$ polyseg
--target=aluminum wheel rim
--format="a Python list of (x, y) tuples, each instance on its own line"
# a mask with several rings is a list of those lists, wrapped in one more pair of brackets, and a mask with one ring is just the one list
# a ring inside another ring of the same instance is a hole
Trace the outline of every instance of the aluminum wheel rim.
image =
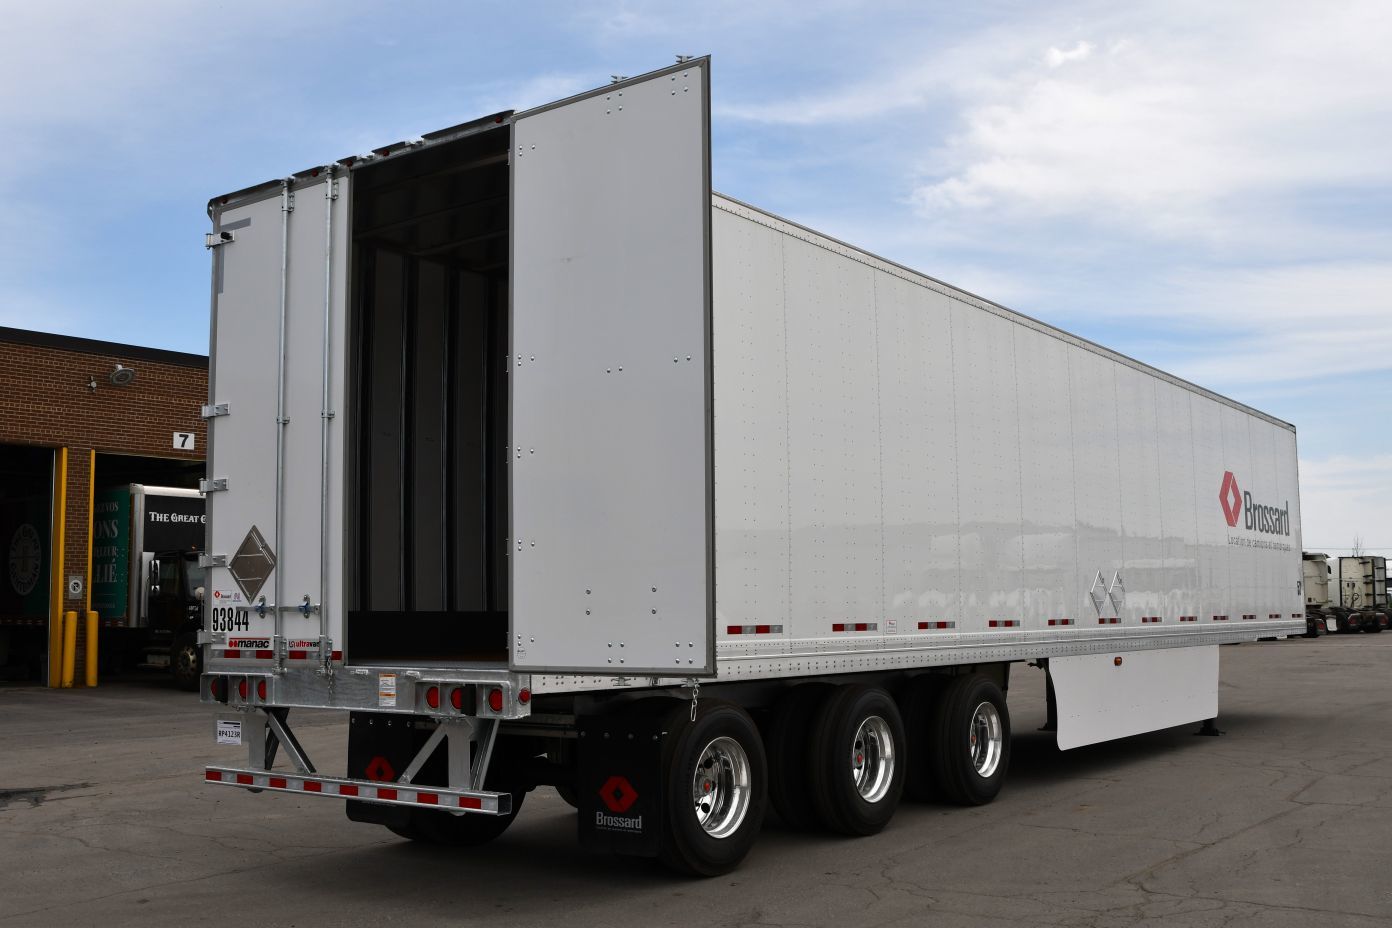
[(978, 775), (987, 779), (994, 774), (1000, 762), (1003, 744), (1003, 733), (1000, 715), (992, 703), (983, 701), (973, 711), (969, 732), (969, 748), (973, 766)]
[(695, 816), (702, 829), (713, 838), (726, 838), (737, 830), (745, 819), (751, 801), (750, 762), (744, 748), (733, 738), (719, 737), (707, 744), (697, 761), (692, 782), (692, 797)]
[(850, 756), (852, 779), (861, 798), (870, 803), (881, 801), (889, 791), (893, 778), (896, 759), (892, 734), (887, 722), (880, 716), (872, 716), (865, 719), (858, 728), (851, 747)]

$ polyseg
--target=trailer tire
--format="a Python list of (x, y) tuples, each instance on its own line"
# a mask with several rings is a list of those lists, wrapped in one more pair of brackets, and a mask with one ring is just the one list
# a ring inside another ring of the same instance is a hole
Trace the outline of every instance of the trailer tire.
[(710, 877), (730, 872), (745, 858), (760, 833), (767, 806), (768, 768), (763, 743), (755, 723), (743, 709), (725, 702), (701, 701), (695, 720), (688, 720), (689, 704), (683, 704), (669, 716), (668, 737), (663, 747), (662, 764), (667, 777), (666, 820), (659, 857), (670, 868), (691, 876)]
[(181, 689), (188, 691), (198, 691), (202, 672), (202, 650), (193, 634), (183, 634), (176, 639), (170, 651), (170, 665), (175, 683)]
[(942, 790), (935, 778), (936, 772), (932, 757), (935, 744), (931, 733), (936, 706), (941, 698), (947, 678), (937, 674), (922, 674), (910, 680), (901, 695), (900, 706), (906, 737), (904, 798), (921, 803), (942, 796)]
[(1002, 788), (1008, 768), (1011, 742), (1010, 723), (1004, 695), (996, 684), (984, 676), (974, 674), (955, 677), (945, 687), (934, 714), (930, 743), (935, 780), (945, 799), (963, 805), (981, 805), (992, 801)]
[(769, 721), (765, 743), (769, 768), (769, 794), (772, 805), (782, 820), (788, 827), (798, 830), (812, 830), (821, 823), (814, 800), (808, 775), (810, 764), (809, 743), (814, 722), (821, 704), (835, 688), (828, 683), (810, 683), (791, 687), (775, 704)]
[(409, 821), (404, 827), (387, 826), (393, 833), (413, 841), (442, 846), (467, 847), (485, 844), (499, 837), (514, 821), (526, 796), (526, 790), (512, 791), (512, 810), (508, 815), (454, 814), (446, 812), (417, 809), (409, 809)]
[(895, 701), (885, 690), (857, 685), (843, 685), (822, 703), (812, 732), (810, 777), (815, 806), (824, 824), (833, 831), (852, 836), (864, 836), (880, 832), (893, 816), (903, 792), (906, 754), (904, 725)]

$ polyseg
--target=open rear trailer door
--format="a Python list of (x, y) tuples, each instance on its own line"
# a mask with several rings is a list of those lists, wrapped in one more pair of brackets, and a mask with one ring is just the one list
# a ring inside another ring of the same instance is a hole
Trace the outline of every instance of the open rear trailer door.
[(709, 61), (698, 59), (517, 115), (513, 122), (511, 224), (511, 667), (517, 671), (629, 675), (697, 676), (714, 674), (713, 461), (711, 443), (711, 306)]

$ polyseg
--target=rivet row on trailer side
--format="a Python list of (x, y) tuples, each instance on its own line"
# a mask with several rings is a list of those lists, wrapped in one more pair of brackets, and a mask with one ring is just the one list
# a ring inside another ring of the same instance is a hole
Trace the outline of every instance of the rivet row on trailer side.
[[(1009, 766), (1010, 725), (1005, 696), (1013, 664), (1045, 668), (1062, 749), (1216, 717), (1220, 644), (1304, 632), (1294, 427), (1084, 340), (710, 190), (710, 61), (702, 57), (526, 112), (504, 112), (213, 200), (208, 519), (208, 600), (220, 627), (205, 626), (203, 698), (216, 709), (218, 738), (248, 753), (205, 774), (208, 782), (345, 800), (349, 816), (421, 841), (473, 845), (500, 835), (533, 787), (552, 785), (577, 807), (579, 840), (707, 876), (733, 869), (752, 846), (770, 804), (790, 824), (864, 836), (883, 828), (903, 796), (986, 803), (1000, 790)], [(346, 775), (321, 775), (292, 733), (294, 708), (347, 709), (350, 727)]]

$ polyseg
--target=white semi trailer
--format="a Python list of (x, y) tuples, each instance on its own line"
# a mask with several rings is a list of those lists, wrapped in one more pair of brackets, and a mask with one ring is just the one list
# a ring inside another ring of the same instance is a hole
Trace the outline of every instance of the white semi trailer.
[[(884, 827), (904, 794), (985, 803), (1000, 790), (1010, 759), (1009, 668), (1027, 660), (1049, 671), (1061, 749), (1215, 717), (1221, 644), (1304, 632), (1295, 430), (1284, 422), (908, 269), (710, 190), (709, 60), (697, 59), (537, 109), (495, 115), (214, 199), (207, 566), (210, 570), (203, 698), (216, 709), (219, 741), (241, 744), (247, 760), (206, 769), (209, 783), (346, 800), (348, 815), (423, 842), (480, 843), (501, 834), (535, 785), (553, 785), (577, 806), (580, 841), (708, 875), (734, 868), (754, 843), (769, 803), (792, 825), (866, 835)], [(349, 712), (347, 771), (323, 774), (294, 740), (288, 713), (302, 706)]]

